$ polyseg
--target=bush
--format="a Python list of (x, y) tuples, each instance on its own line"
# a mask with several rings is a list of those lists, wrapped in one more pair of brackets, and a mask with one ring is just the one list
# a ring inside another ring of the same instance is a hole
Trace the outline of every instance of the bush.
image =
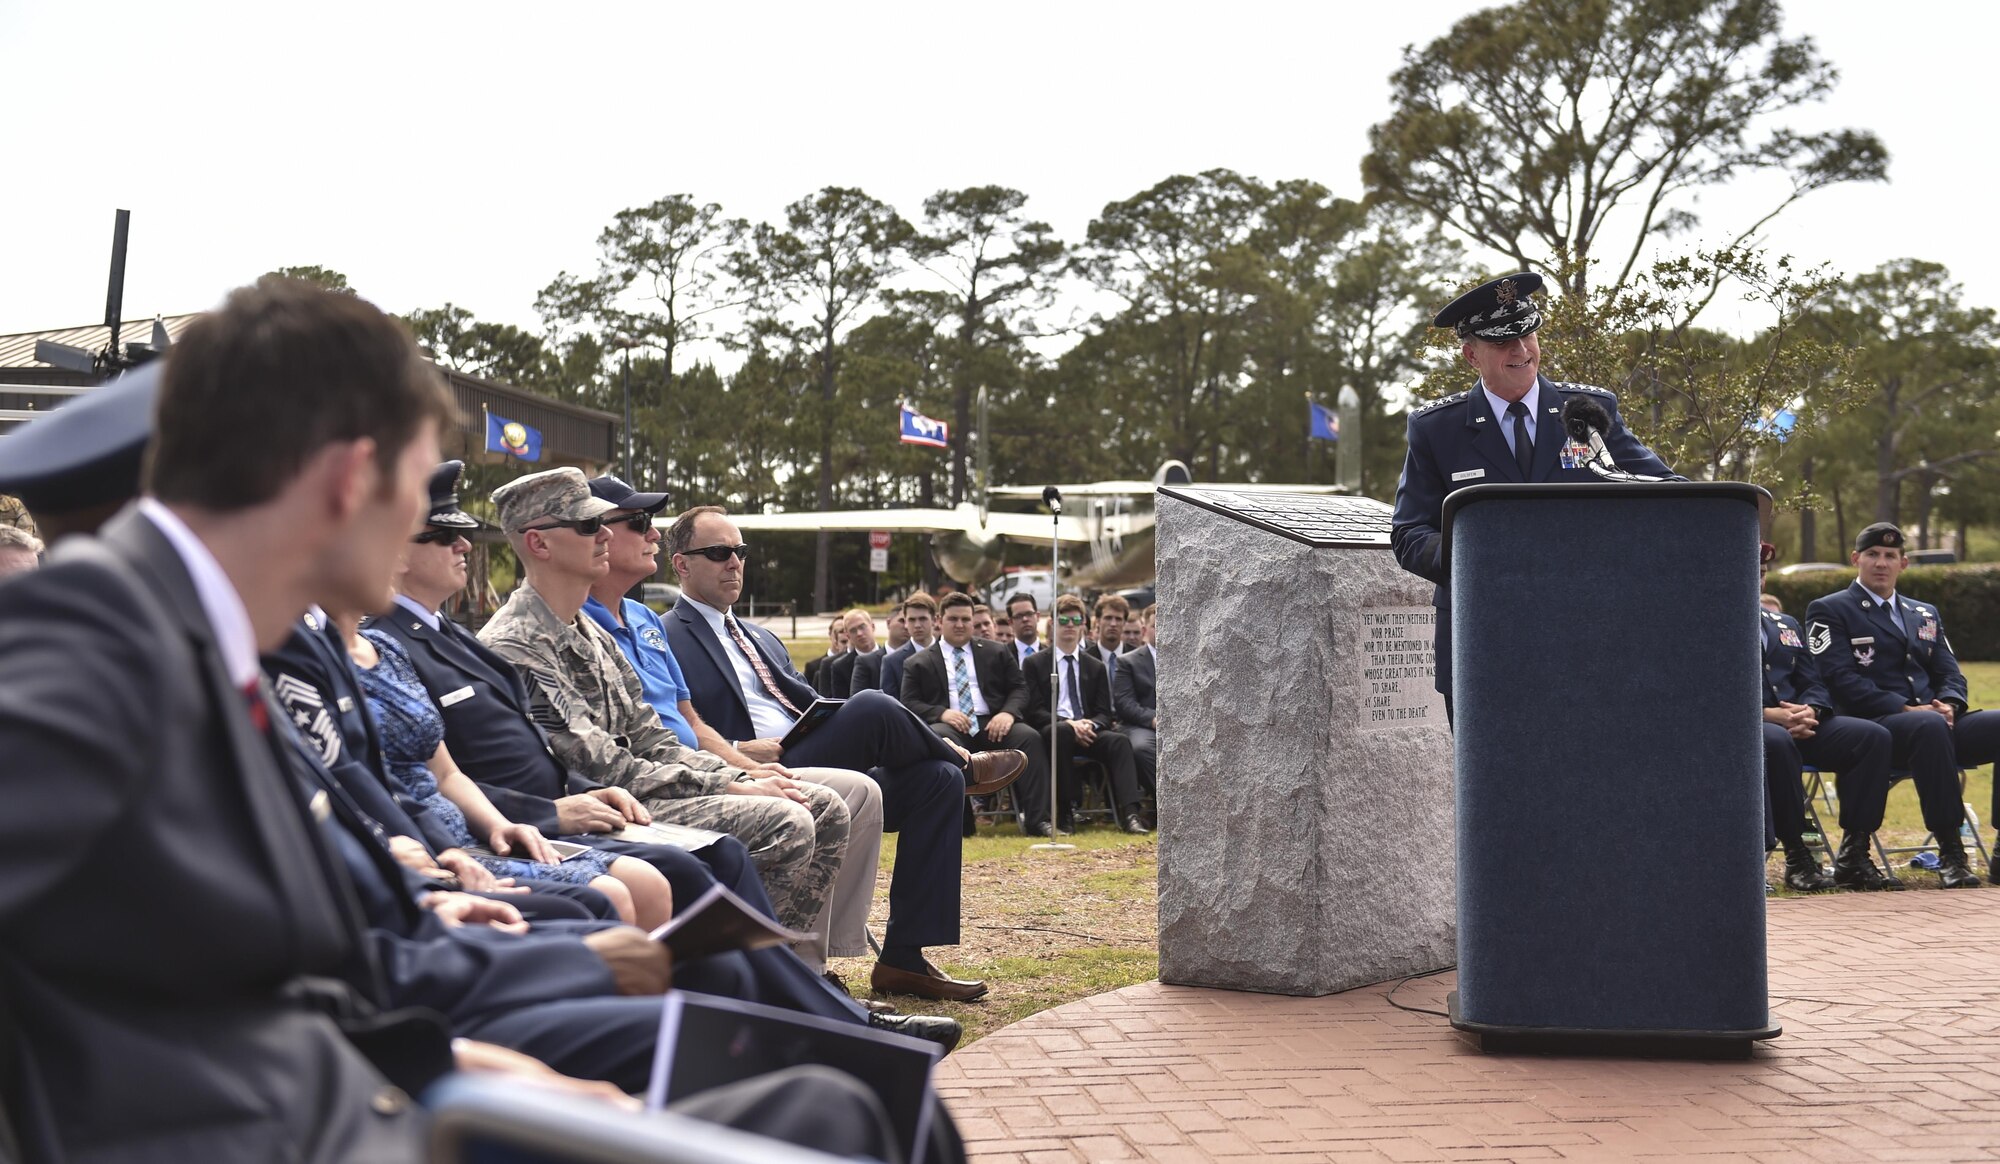
[[(1992, 565), (1912, 567), (1901, 576), (1897, 593), (1938, 607), (1954, 654), (1961, 660), (2000, 661), (2000, 566)], [(1774, 574), (1767, 579), (1765, 590), (1781, 599), (1785, 612), (1803, 621), (1808, 605), (1813, 600), (1847, 587), (1857, 575), (1852, 569), (1837, 571), (1823, 571), (1783, 577)]]

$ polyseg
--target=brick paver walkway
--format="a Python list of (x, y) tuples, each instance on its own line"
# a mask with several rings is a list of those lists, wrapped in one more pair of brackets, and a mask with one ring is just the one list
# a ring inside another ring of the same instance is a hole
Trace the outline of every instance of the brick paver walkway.
[[(1257, 1159), (1323, 1161), (1702, 1159), (1771, 1162), (2000, 1160), (2000, 888), (1835, 895), (1770, 902), (1772, 1009), (1785, 1034), (1741, 1062), (1695, 1062), (1482, 1055), (1438, 1017), (1394, 1009), (1383, 985), (1311, 1000), (1146, 984), (1064, 1005), (999, 1031), (945, 1060), (938, 1079), (979, 1164), (1037, 1164), (1060, 1161)], [(1451, 974), (1402, 986), (1397, 1002), (1442, 1010)]]

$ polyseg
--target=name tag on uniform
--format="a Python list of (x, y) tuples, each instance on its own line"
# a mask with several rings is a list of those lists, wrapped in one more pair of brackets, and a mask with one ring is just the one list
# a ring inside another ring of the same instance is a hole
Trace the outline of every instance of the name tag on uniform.
[(1467, 480), (1479, 479), (1485, 477), (1485, 469), (1471, 469), (1451, 474), (1451, 480), (1455, 482)]
[(330, 814), (330, 798), (327, 792), (323, 789), (315, 792), (309, 802), (309, 810), (315, 822), (322, 823), (327, 820)]
[(448, 693), (439, 698), (438, 702), (439, 708), (448, 708), (473, 697), (474, 693), (474, 687), (466, 686)]
[(337, 705), (339, 712), (344, 714), (352, 711), (354, 707), (354, 702), (352, 697), (342, 696), (337, 699)]
[(1849, 640), (1852, 646), (1861, 646), (1872, 645), (1876, 640), (1871, 636), (1865, 637), (1855, 637)]

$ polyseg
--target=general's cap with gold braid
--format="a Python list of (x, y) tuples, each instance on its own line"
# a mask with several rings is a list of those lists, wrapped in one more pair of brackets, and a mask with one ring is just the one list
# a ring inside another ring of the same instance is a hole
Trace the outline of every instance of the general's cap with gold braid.
[(1476, 338), (1493, 342), (1502, 342), (1532, 333), (1542, 325), (1543, 319), (1532, 297), (1544, 286), (1542, 276), (1529, 272), (1520, 272), (1490, 281), (1461, 295), (1436, 314), (1432, 326), (1454, 329), (1461, 339)]

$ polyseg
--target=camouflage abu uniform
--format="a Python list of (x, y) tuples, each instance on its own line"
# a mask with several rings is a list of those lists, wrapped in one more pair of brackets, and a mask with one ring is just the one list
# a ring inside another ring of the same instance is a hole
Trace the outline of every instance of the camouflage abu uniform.
[[(594, 781), (627, 789), (660, 820), (729, 833), (746, 845), (761, 874), (781, 922), (795, 928), (809, 929), (826, 902), (846, 849), (850, 823), (849, 809), (839, 795), (820, 785), (801, 784), (805, 807), (785, 797), (727, 794), (728, 785), (755, 777), (713, 755), (684, 747), (644, 700), (640, 680), (609, 636), (587, 617), (564, 624), (525, 580), (480, 632), (479, 639), (521, 671), (559, 762)], [(573, 513), (572, 493), (593, 504), (580, 471), (565, 469), (522, 477), (494, 494), (510, 534), (540, 519), (591, 516)]]

